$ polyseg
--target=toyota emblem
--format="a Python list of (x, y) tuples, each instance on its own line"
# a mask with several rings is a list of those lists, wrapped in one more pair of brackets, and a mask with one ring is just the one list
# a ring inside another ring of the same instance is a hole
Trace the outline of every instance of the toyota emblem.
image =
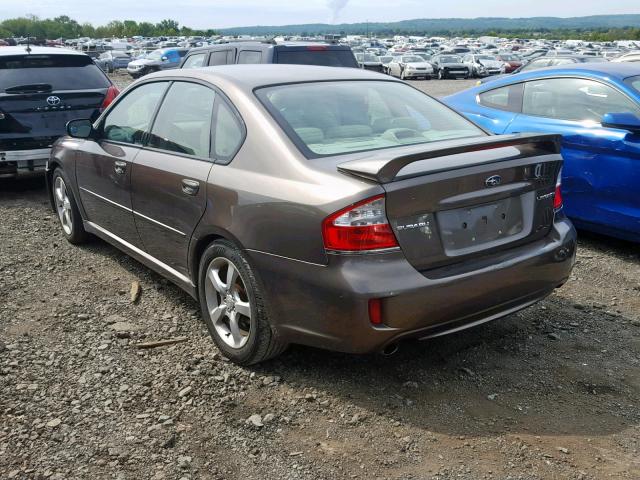
[(51, 106), (56, 106), (60, 104), (61, 103), (61, 99), (57, 96), (49, 96), (46, 100), (47, 104)]
[(485, 181), (485, 185), (488, 187), (495, 187), (501, 184), (502, 180), (501, 176), (497, 175), (493, 175), (495, 176), (488, 177)]

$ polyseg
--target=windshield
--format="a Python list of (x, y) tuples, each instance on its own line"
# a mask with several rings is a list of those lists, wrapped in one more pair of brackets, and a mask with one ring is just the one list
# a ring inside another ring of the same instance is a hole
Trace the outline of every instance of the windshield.
[(506, 61), (513, 62), (518, 61), (518, 58), (512, 55), (500, 55), (499, 57), (502, 61)]
[(406, 56), (401, 58), (404, 63), (417, 63), (424, 62), (424, 60), (422, 57), (416, 56)]
[(91, 58), (85, 55), (66, 55), (62, 54), (50, 55), (34, 55), (4, 56), (0, 57), (0, 91), (25, 85), (43, 84), (50, 86), (52, 90), (99, 89), (108, 87), (110, 83), (103, 73), (93, 62)]
[(636, 77), (631, 77), (626, 79), (625, 82), (633, 88), (639, 93), (640, 93), (640, 76), (634, 76)]
[(364, 61), (367, 62), (380, 62), (379, 57), (376, 56), (371, 54), (365, 54), (364, 57)]
[(439, 61), (442, 63), (459, 63), (461, 62), (460, 57), (456, 56), (442, 56)]
[(163, 56), (163, 51), (161, 50), (155, 50), (148, 54), (145, 58), (151, 60), (161, 60), (162, 54)]
[(603, 57), (583, 57), (582, 60), (582, 62), (587, 63), (596, 63), (608, 61)]
[(376, 81), (331, 81), (260, 88), (256, 94), (281, 126), (307, 157), (313, 158), (394, 147), (403, 145), (429, 143), (442, 140), (485, 135), (482, 131), (468, 120), (428, 96), (409, 86), (398, 82)]
[(496, 60), (496, 57), (488, 55), (479, 55), (475, 57), (477, 58), (475, 59), (480, 60)]

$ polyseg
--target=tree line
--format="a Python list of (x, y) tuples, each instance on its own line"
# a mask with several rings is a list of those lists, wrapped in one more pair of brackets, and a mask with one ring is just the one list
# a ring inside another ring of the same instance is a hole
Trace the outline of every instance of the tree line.
[(114, 20), (102, 26), (94, 26), (89, 23), (80, 23), (64, 14), (63, 16), (42, 19), (36, 16), (30, 16), (7, 19), (0, 23), (0, 38), (21, 37), (34, 37), (40, 39), (71, 39), (80, 37), (101, 38), (108, 38), (112, 37), (127, 38), (137, 35), (147, 37), (170, 36), (182, 35), (187, 36), (197, 35), (202, 36), (210, 36), (215, 34), (215, 30), (197, 30), (184, 26), (180, 26), (178, 22), (170, 19), (166, 19), (154, 24), (150, 22), (137, 22), (133, 20)]
[[(507, 24), (510, 19), (434, 19), (432, 20), (409, 20), (387, 24), (315, 25), (302, 25), (278, 27), (245, 27), (227, 30), (218, 33), (263, 35), (292, 34), (311, 36), (324, 33), (361, 34), (368, 32), (378, 36), (417, 34), (436, 36), (452, 36), (475, 37), (485, 35), (512, 38), (576, 39), (591, 41), (640, 40), (640, 27), (570, 28), (542, 28), (538, 27), (520, 28), (489, 28), (490, 21)], [(94, 26), (89, 23), (80, 23), (64, 14), (63, 16), (42, 19), (36, 16), (30, 16), (8, 19), (0, 22), (0, 38), (19, 37), (34, 37), (40, 39), (71, 39), (81, 37), (99, 38), (143, 36), (147, 37), (170, 36), (211, 36), (217, 34), (213, 29), (199, 30), (180, 25), (176, 20), (168, 19), (155, 23), (130, 20), (114, 20), (102, 26)], [(571, 19), (547, 19), (547, 23), (553, 25), (553, 20), (566, 21)], [(628, 21), (628, 16), (612, 16), (612, 18), (623, 17)], [(528, 19), (529, 23), (535, 24), (534, 19)], [(575, 23), (580, 24), (580, 18), (576, 18)], [(468, 28), (472, 25), (480, 28)]]

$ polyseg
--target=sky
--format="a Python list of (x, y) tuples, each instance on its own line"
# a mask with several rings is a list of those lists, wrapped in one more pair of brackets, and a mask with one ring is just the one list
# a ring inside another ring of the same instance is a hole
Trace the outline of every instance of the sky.
[(342, 23), (392, 21), (417, 18), (476, 17), (514, 17), (553, 16), (564, 17), (609, 14), (640, 13), (640, 0), (613, 0), (609, 3), (601, 0), (581, 0), (578, 8), (575, 0), (456, 0), (452, 1), (412, 0), (134, 0), (0, 0), (0, 19), (32, 14), (44, 17), (67, 15), (79, 21), (101, 25), (115, 19), (130, 19), (155, 22), (168, 18), (176, 19), (180, 24), (199, 29), (262, 25), (276, 25), (314, 23)]

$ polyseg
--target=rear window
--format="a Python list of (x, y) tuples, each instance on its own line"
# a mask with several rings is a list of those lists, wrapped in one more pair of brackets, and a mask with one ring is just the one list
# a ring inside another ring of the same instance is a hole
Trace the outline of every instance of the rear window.
[(313, 46), (308, 49), (301, 50), (281, 49), (277, 50), (277, 55), (274, 61), (280, 64), (291, 64), (340, 67), (352, 67), (357, 68), (358, 66), (353, 53), (349, 50), (323, 49), (313, 49)]
[(256, 91), (257, 95), (284, 130), (308, 158), (312, 158), (388, 148), (405, 145), (428, 143), (443, 140), (486, 135), (478, 127), (457, 113), (428, 96), (409, 86), (398, 82), (374, 81), (334, 81), (330, 82), (306, 83), (263, 88)]
[(19, 56), (7, 56), (0, 57), (0, 91), (4, 92), (8, 88), (24, 85), (45, 84), (51, 85), (52, 90), (60, 90), (95, 89), (106, 88), (110, 86), (109, 81), (99, 68), (95, 65), (90, 57), (82, 55), (21, 55)]

